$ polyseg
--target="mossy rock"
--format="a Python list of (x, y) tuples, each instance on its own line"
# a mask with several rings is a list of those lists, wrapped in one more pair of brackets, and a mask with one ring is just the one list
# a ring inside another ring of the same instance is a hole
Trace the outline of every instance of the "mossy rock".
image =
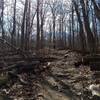
[[(5, 85), (8, 83), (8, 77), (6, 76), (0, 76), (0, 86)], [(1, 100), (1, 99), (0, 98), (0, 100)]]
[(5, 95), (0, 94), (0, 100), (12, 100), (12, 99)]

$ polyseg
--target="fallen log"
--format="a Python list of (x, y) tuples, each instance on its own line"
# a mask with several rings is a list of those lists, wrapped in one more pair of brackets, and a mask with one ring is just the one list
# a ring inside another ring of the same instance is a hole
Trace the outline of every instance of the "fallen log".
[(78, 68), (82, 65), (87, 65), (85, 66), (89, 65), (89, 62), (87, 61), (83, 61), (81, 60), (74, 63), (74, 64), (76, 68)]
[(91, 55), (83, 56), (83, 62), (100, 62), (100, 54), (95, 54), (97, 55)]
[(38, 61), (28, 62), (22, 61), (18, 63), (7, 67), (8, 68), (0, 69), (0, 72), (6, 71), (10, 71), (14, 69), (15, 71), (16, 69), (16, 73), (26, 72), (31, 71), (37, 66), (39, 66), (40, 62)]
[[(40, 62), (44, 62), (51, 61), (55, 60), (57, 58), (49, 57), (42, 57), (44, 56), (40, 57), (41, 56), (34, 54), (33, 56), (33, 53), (29, 51), (28, 52), (24, 51), (21, 49), (16, 47), (10, 43), (8, 42), (4, 39), (0, 38), (0, 42), (1, 41), (11, 47), (17, 54), (21, 55), (21, 58), (19, 59), (23, 58), (23, 60), (28, 61), (33, 61), (38, 59)], [(37, 58), (37, 56), (38, 56), (38, 57)]]
[(80, 65), (85, 65), (90, 67), (91, 71), (100, 71), (100, 55), (91, 55), (93, 56), (89, 55), (88, 56), (84, 56), (83, 58), (76, 62), (74, 64), (76, 68), (80, 67)]
[(14, 50), (24, 58), (27, 58), (26, 52), (25, 54), (24, 51), (19, 48), (15, 47), (15, 46), (8, 42), (4, 39), (0, 38), (0, 42), (1, 41), (6, 44)]
[[(93, 78), (95, 79), (99, 79), (100, 81), (100, 71), (95, 71), (93, 74)], [(100, 83), (100, 82), (99, 81), (99, 83)]]
[(90, 65), (91, 72), (92, 71), (100, 71), (100, 62), (90, 62), (89, 66)]

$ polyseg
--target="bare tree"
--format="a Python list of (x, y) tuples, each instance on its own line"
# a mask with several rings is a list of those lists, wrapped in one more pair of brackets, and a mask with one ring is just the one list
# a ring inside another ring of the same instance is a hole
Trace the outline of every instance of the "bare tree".
[(26, 17), (26, 22), (25, 31), (26, 29), (25, 34), (25, 49), (27, 52), (30, 48), (29, 46), (30, 36), (30, 29), (31, 31), (30, 26), (31, 28), (30, 24), (31, 26), (30, 21), (30, 15), (31, 3), (29, 0), (27, 5), (29, 6), (27, 6)]
[(16, 45), (16, 0), (14, 2), (14, 9), (13, 22), (13, 29), (11, 33), (11, 43), (14, 45)]
[(88, 6), (88, 3), (86, 3), (86, 5), (84, 0), (80, 0), (80, 2), (82, 9), (83, 16), (85, 29), (87, 34), (87, 39), (89, 48), (91, 52), (95, 52), (96, 50), (95, 38), (94, 37), (92, 32), (90, 28), (89, 16), (88, 15), (88, 10), (86, 6)]
[(72, 38), (73, 47), (74, 49), (74, 41), (75, 43), (74, 39), (75, 41), (74, 36), (74, 10), (73, 1), (71, 6), (73, 7), (71, 7), (72, 13), (72, 23), (71, 21), (72, 25), (71, 24), (72, 28), (72, 33), (73, 37), (72, 35), (73, 39)]
[(40, 0), (37, 0), (37, 35), (36, 39), (37, 37), (36, 42), (36, 49), (39, 50), (40, 48), (40, 20), (39, 16), (40, 10)]
[(90, 0), (93, 2), (94, 8), (95, 13), (99, 21), (100, 21), (100, 7), (98, 7), (95, 0)]
[(4, 0), (2, 0), (1, 3), (1, 10), (2, 8), (1, 13), (1, 25), (2, 35), (2, 39), (5, 39), (5, 35), (4, 28)]
[(26, 12), (28, 7), (27, 8), (28, 4), (28, 0), (25, 0), (25, 3), (23, 16), (21, 29), (21, 49), (24, 50), (24, 46), (25, 36), (25, 26), (26, 18), (25, 20), (26, 16)]
[(46, 14), (44, 6), (44, 0), (41, 0), (40, 11), (40, 19), (41, 23), (40, 24), (40, 28), (41, 40), (40, 38), (41, 43), (40, 41), (41, 49), (45, 48), (44, 47), (44, 30), (43, 26), (44, 28), (45, 18), (45, 12)]
[(80, 28), (79, 34), (80, 36), (81, 47), (83, 51), (85, 50), (86, 46), (85, 34), (84, 33), (83, 24), (81, 18), (81, 16), (79, 12), (78, 6), (76, 2), (76, 1), (73, 0), (74, 5), (77, 16)]
[(56, 26), (56, 21), (57, 13), (57, 9), (58, 5), (56, 0), (52, 1), (54, 2), (51, 2), (51, 4), (49, 4), (51, 9), (52, 17), (53, 30), (53, 47), (55, 50), (56, 46), (56, 28), (55, 30)]

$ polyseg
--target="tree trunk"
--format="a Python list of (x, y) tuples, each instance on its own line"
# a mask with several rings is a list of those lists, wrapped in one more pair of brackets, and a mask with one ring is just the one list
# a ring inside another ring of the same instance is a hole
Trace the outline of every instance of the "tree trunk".
[(80, 28), (79, 35), (80, 35), (81, 47), (82, 51), (84, 52), (86, 48), (86, 43), (85, 36), (83, 28), (83, 25), (80, 15), (78, 8), (78, 6), (75, 1), (73, 1), (75, 9), (77, 15)]
[(31, 31), (30, 26), (30, 9), (31, 9), (30, 5), (30, 1), (29, 0), (27, 5), (29, 6), (27, 6), (26, 17), (26, 26), (25, 39), (25, 50), (28, 51), (29, 51), (30, 48), (29, 47), (30, 35), (30, 29)]
[(84, 20), (84, 24), (87, 35), (87, 39), (89, 48), (91, 53), (95, 52), (96, 50), (95, 38), (94, 37), (92, 32), (90, 28), (90, 27), (89, 23), (90, 25), (89, 20), (87, 10), (85, 8), (86, 4), (85, 6), (84, 0), (80, 0), (80, 3), (82, 7), (83, 18)]
[(74, 13), (73, 2), (72, 4), (72, 26), (71, 24), (72, 30), (72, 37), (73, 49), (74, 47), (74, 41), (75, 43), (74, 38)]
[(95, 0), (90, 0), (93, 2), (94, 8), (95, 13), (99, 21), (100, 21), (100, 9), (97, 5)]
[(56, 43), (55, 30), (55, 22), (56, 18), (55, 20), (55, 14), (53, 14), (53, 46), (54, 50), (56, 47)]
[(13, 22), (13, 29), (11, 35), (11, 43), (14, 45), (16, 45), (16, 0), (14, 2), (14, 9)]
[[(1, 15), (1, 25), (2, 35), (2, 39), (5, 39), (5, 35), (4, 26), (4, 0), (2, 0), (1, 4), (2, 2), (1, 7), (2, 8)], [(3, 44), (2, 48), (4, 51), (5, 46), (4, 48), (4, 41), (1, 43)]]
[(39, 11), (40, 5), (40, 0), (37, 0), (37, 35), (36, 39), (37, 37), (36, 42), (36, 50), (39, 50), (40, 48), (40, 22), (39, 17), (39, 13), (40, 9)]
[(21, 32), (21, 49), (24, 50), (24, 46), (25, 42), (24, 44), (25, 40), (25, 27), (26, 17), (26, 13), (28, 4), (28, 0), (25, 1), (24, 12), (22, 21)]
[(40, 17), (41, 21), (41, 28), (40, 29), (41, 33), (40, 31), (41, 35), (41, 49), (45, 48), (44, 47), (44, 28), (43, 30), (44, 23), (44, 19), (45, 21), (44, 17), (43, 6), (43, 0), (40, 2), (42, 3), (41, 6), (40, 15), (41, 19)]

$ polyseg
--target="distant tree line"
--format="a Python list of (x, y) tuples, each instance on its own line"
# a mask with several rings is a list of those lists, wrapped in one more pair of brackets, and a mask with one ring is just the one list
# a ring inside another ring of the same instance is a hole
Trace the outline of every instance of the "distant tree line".
[(37, 50), (42, 49), (46, 47), (52, 49), (50, 48), (57, 49), (67, 49), (69, 48), (84, 51), (82, 52), (88, 51), (92, 53), (99, 51), (100, 47), (100, 20), (100, 3), (95, 0), (70, 0), (63, 2), (59, 0), (38, 0), (34, 1), (30, 0), (12, 0), (14, 1), (8, 0), (0, 0), (0, 28), (1, 38), (7, 40), (8, 42), (24, 51), (28, 51), (33, 49), (33, 48)]

